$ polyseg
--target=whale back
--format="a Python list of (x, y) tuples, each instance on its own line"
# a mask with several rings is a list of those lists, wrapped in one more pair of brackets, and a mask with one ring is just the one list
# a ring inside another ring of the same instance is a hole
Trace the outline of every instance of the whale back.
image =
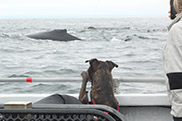
[(78, 38), (69, 34), (68, 34), (66, 29), (57, 29), (55, 30), (54, 30), (46, 32), (42, 32), (34, 34), (31, 34), (27, 36), (34, 39), (51, 40), (64, 41), (78, 40), (82, 40)]

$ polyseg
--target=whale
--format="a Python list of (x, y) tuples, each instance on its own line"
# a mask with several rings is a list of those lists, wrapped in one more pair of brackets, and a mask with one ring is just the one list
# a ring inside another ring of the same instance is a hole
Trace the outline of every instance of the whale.
[(27, 37), (35, 39), (48, 40), (63, 41), (70, 41), (77, 40), (81, 40), (81, 39), (74, 36), (70, 34), (68, 34), (66, 29), (55, 29), (55, 30), (44, 32), (37, 33), (33, 34), (27, 35)]

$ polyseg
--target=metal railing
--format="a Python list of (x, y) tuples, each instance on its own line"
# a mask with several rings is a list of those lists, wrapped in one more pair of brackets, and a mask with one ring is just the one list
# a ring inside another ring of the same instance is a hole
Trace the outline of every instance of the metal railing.
[(0, 121), (97, 121), (123, 121), (125, 120), (123, 115), (112, 108), (107, 106), (99, 105), (83, 105), (77, 104), (79, 105), (63, 104), (65, 105), (58, 104), (60, 105), (54, 104), (40, 104), (38, 105), (32, 105), (34, 106), (30, 109), (5, 109), (2, 107), (0, 111)]
[[(76, 77), (72, 78), (33, 78), (29, 77), (27, 78), (0, 78), (0, 82), (52, 82), (50, 83), (55, 82), (81, 82), (81, 78)], [(140, 82), (138, 83), (142, 82), (140, 83), (147, 82), (164, 82), (164, 78), (120, 78), (118, 77), (113, 79), (119, 82)]]

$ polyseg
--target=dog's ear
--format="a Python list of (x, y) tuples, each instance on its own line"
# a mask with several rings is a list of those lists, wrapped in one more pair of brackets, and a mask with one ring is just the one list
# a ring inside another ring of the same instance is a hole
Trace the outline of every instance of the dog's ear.
[(87, 63), (88, 61), (92, 67), (94, 65), (97, 64), (98, 64), (98, 60), (95, 58), (93, 59), (84, 61)]
[(92, 70), (92, 72), (96, 71), (98, 67), (99, 63), (99, 61), (95, 58), (90, 60), (85, 61), (86, 63), (89, 62), (90, 64), (89, 70)]
[(95, 58), (93, 59), (84, 61), (87, 63), (88, 61), (90, 63), (90, 67), (88, 69), (88, 73), (91, 80), (92, 81), (93, 80), (92, 77), (95, 71), (96, 71), (99, 64), (99, 61)]
[(118, 65), (111, 61), (106, 61), (106, 64), (107, 62), (111, 71), (114, 67), (118, 68)]

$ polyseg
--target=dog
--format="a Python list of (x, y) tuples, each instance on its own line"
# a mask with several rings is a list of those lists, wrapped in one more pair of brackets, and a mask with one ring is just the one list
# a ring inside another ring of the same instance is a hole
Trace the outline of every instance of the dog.
[[(101, 104), (109, 106), (119, 111), (118, 101), (116, 99), (114, 95), (113, 88), (113, 80), (111, 72), (114, 67), (118, 67), (118, 65), (111, 61), (101, 61), (94, 58), (95, 59), (87, 60), (86, 63), (89, 62), (90, 64), (90, 66), (87, 71), (83, 71), (81, 74), (82, 78), (82, 85), (80, 90), (79, 99), (83, 104)], [(86, 86), (88, 81), (92, 82), (91, 83), (91, 91), (86, 91)]]

